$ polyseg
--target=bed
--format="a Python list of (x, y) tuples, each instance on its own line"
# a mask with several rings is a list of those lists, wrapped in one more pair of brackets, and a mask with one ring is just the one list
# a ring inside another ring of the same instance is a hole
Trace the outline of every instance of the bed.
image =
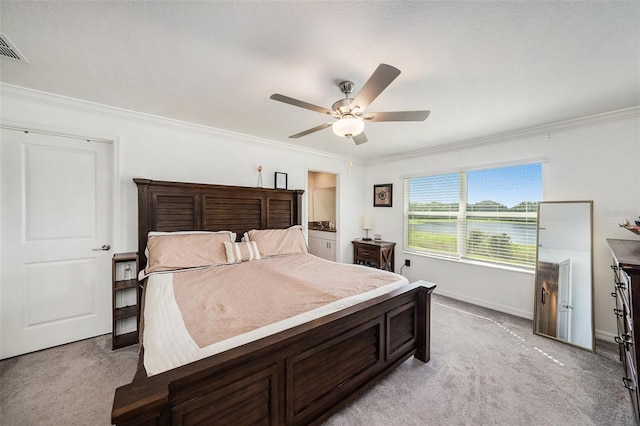
[[(149, 374), (145, 366), (145, 340), (141, 345), (138, 370), (132, 382), (115, 390), (111, 422), (120, 425), (261, 424), (318, 424), (347, 404), (411, 356), (428, 363), (430, 356), (430, 298), (435, 285), (422, 281), (412, 283), (397, 281), (387, 285), (384, 291), (375, 290), (365, 299), (354, 299), (351, 303), (238, 343), (177, 366), (170, 365)], [(230, 231), (238, 240), (250, 230), (290, 230), (301, 224), (303, 191), (155, 181), (144, 179), (133, 179), (138, 187), (138, 233), (140, 265), (148, 264), (146, 254), (149, 232), (206, 231)], [(228, 267), (234, 274), (236, 266), (249, 270), (253, 266), (283, 261), (277, 256)], [(300, 255), (294, 259), (298, 262), (311, 262), (312, 268), (325, 270), (324, 266), (312, 263), (319, 261)], [(146, 299), (146, 287), (141, 326), (145, 332), (145, 310), (156, 303)], [(360, 268), (366, 273), (374, 273), (371, 268), (353, 265), (341, 265)], [(181, 343), (174, 346), (181, 348), (187, 344)]]

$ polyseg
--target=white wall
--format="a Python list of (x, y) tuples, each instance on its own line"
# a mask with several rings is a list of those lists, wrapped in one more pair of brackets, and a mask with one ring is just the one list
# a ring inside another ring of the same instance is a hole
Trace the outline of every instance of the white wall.
[(611, 260), (606, 238), (638, 239), (630, 232), (617, 226), (624, 219), (634, 219), (640, 215), (640, 113), (637, 109), (563, 123), (535, 131), (521, 132), (472, 143), (462, 144), (453, 149), (401, 156), (380, 161), (367, 167), (366, 180), (368, 193), (374, 184), (394, 182), (393, 208), (371, 208), (371, 194), (365, 202), (367, 209), (374, 217), (374, 232), (383, 234), (383, 239), (397, 242), (396, 265), (402, 265), (405, 259), (411, 259), (411, 268), (404, 267), (404, 273), (411, 281), (422, 279), (436, 283), (438, 293), (531, 319), (533, 308), (534, 274), (530, 273), (494, 268), (403, 253), (403, 205), (402, 176), (420, 173), (439, 173), (461, 168), (493, 165), (537, 158), (547, 158), (543, 165), (543, 192), (545, 200), (594, 200), (594, 250), (595, 324), (598, 337), (612, 338), (616, 330), (613, 309), (613, 300), (609, 294), (612, 289)]
[[(397, 271), (405, 258), (412, 259), (412, 266), (403, 270), (410, 280), (424, 279), (438, 284), (438, 292), (521, 316), (531, 317), (533, 310), (533, 274), (441, 260), (402, 253), (402, 176), (407, 174), (442, 172), (463, 167), (490, 165), (543, 156), (549, 160), (543, 165), (544, 195), (546, 200), (594, 199), (595, 308), (596, 328), (601, 336), (612, 336), (616, 329), (612, 312), (610, 258), (605, 238), (638, 238), (616, 224), (624, 219), (633, 219), (640, 214), (640, 114), (615, 114), (596, 123), (590, 120), (556, 126), (547, 134), (523, 135), (460, 145), (455, 149), (388, 159), (365, 165), (354, 161), (351, 173), (347, 175), (348, 159), (227, 132), (4, 85), (0, 85), (0, 122), (114, 140), (116, 177), (113, 246), (115, 251), (137, 250), (137, 198), (134, 177), (168, 180), (253, 186), (257, 183), (257, 166), (262, 164), (264, 187), (272, 187), (274, 171), (287, 172), (289, 189), (306, 189), (308, 169), (338, 174), (337, 204), (338, 260), (352, 262), (351, 240), (361, 234), (359, 220), (364, 213), (374, 217), (374, 233), (381, 233), (384, 240), (397, 241), (396, 259)], [(394, 183), (393, 208), (372, 208), (372, 184)], [(306, 223), (307, 198), (305, 193), (303, 219)]]
[[(343, 230), (338, 234), (340, 261), (352, 262), (351, 240), (357, 233), (359, 216), (350, 213), (359, 210), (364, 201), (364, 195), (361, 190), (364, 184), (364, 164), (354, 162), (351, 173), (347, 175), (349, 159), (310, 150), (293, 148), (288, 145), (214, 129), (122, 110), (9, 86), (2, 84), (0, 95), (0, 121), (3, 125), (17, 124), (32, 128), (115, 140), (116, 196), (114, 240), (111, 244), (116, 252), (137, 251), (137, 188), (131, 179), (138, 177), (162, 180), (253, 186), (257, 184), (257, 165), (263, 165), (263, 187), (273, 187), (275, 171), (288, 173), (288, 189), (306, 189), (308, 169), (329, 171), (338, 174), (340, 217), (336, 218)], [(306, 225), (307, 193), (303, 200), (303, 221)]]

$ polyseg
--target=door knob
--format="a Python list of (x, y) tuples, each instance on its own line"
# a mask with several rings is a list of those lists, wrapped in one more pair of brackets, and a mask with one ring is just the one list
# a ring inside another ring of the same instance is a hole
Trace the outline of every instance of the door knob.
[(100, 247), (101, 248), (97, 248), (91, 249), (94, 251), (107, 251), (111, 248), (109, 244), (105, 244)]

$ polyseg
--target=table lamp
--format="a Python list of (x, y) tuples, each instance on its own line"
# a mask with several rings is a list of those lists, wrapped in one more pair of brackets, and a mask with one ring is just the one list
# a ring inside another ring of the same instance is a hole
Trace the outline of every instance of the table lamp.
[(363, 216), (362, 219), (362, 227), (366, 232), (366, 236), (361, 240), (366, 241), (371, 241), (371, 238), (368, 237), (368, 231), (372, 229), (373, 227), (373, 222), (371, 217), (369, 216)]

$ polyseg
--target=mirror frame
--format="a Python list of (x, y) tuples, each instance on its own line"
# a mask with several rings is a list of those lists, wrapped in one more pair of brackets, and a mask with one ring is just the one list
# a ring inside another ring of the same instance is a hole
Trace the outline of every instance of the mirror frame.
[[(537, 221), (536, 228), (536, 258), (534, 278), (534, 297), (533, 320), (532, 328), (534, 334), (564, 343), (587, 351), (596, 352), (595, 337), (594, 289), (593, 242), (593, 200), (570, 200), (568, 201), (542, 201), (538, 203)], [(590, 240), (589, 255), (590, 263), (589, 267), (590, 285), (591, 347), (583, 346), (546, 334), (540, 332), (536, 330), (538, 301), (538, 286), (539, 270), (538, 265), (540, 261), (539, 257), (540, 239), (540, 205), (545, 204), (579, 204), (589, 204), (589, 236)]]

